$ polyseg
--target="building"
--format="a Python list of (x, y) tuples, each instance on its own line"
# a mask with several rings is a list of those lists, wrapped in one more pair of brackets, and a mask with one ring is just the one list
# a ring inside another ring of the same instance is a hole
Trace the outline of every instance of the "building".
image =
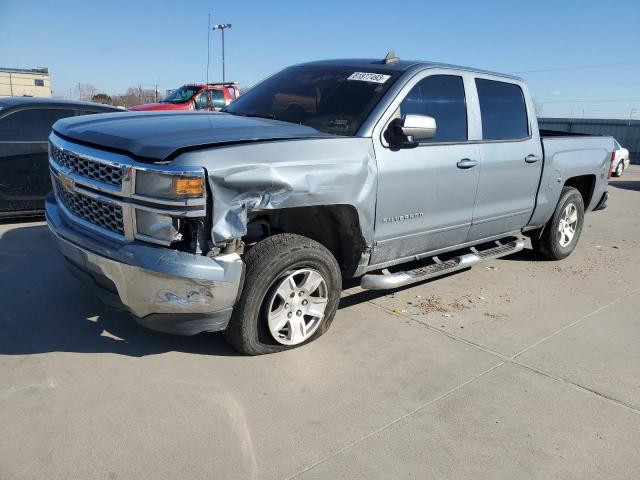
[(48, 67), (37, 67), (33, 69), (5, 68), (0, 66), (0, 96), (22, 96), (45, 97), (51, 97), (51, 87)]
[(628, 149), (630, 153), (630, 159), (632, 163), (640, 163), (640, 120), (626, 119), (598, 119), (554, 118), (539, 118), (538, 121), (540, 129), (596, 135), (612, 136), (624, 147)]

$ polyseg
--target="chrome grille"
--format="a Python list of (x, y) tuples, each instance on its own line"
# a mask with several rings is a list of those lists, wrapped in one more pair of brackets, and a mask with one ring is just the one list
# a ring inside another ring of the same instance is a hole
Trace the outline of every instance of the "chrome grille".
[(125, 231), (124, 227), (122, 207), (95, 199), (76, 192), (71, 192), (65, 188), (57, 178), (53, 177), (57, 197), (64, 206), (73, 214), (83, 220), (109, 231), (124, 235)]
[(65, 150), (51, 143), (51, 155), (56, 163), (69, 169), (79, 175), (101, 182), (118, 187), (122, 186), (123, 170), (122, 166), (115, 166), (92, 160), (87, 158)]

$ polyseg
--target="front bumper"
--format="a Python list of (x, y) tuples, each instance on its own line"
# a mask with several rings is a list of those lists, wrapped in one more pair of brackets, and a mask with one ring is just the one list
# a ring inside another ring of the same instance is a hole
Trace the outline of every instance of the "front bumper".
[(149, 328), (169, 333), (189, 335), (205, 331), (218, 331), (226, 328), (241, 287), (243, 276), (243, 263), (238, 254), (223, 255), (213, 258), (185, 253), (136, 241), (124, 243), (85, 230), (66, 219), (66, 214), (58, 204), (54, 195), (50, 194), (46, 197), (45, 206), (47, 222), (71, 271), (89, 284), (106, 304), (130, 311), (139, 323)]

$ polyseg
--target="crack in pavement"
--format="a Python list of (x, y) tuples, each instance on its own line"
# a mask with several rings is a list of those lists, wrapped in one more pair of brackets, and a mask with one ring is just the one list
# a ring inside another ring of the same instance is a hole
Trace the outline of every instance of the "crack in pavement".
[(407, 413), (370, 432), (366, 435), (346, 445), (290, 476), (285, 478), (285, 480), (290, 480), (297, 477), (345, 451), (363, 442), (369, 438), (383, 431), (397, 423), (409, 417), (466, 386), (471, 383), (496, 369), (506, 362), (501, 362), (486, 370), (446, 392), (419, 406)]
[(630, 296), (640, 292), (640, 287), (632, 290), (570, 323), (566, 325), (511, 356), (505, 355), (476, 343), (435, 327), (412, 316), (402, 314), (372, 302), (367, 302), (376, 307), (395, 316), (407, 319), (431, 330), (437, 332), (454, 340), (495, 356), (505, 363), (510, 363), (522, 367), (556, 381), (573, 386), (579, 389), (593, 394), (625, 408), (637, 414), (640, 414), (640, 409), (634, 406), (601, 392), (538, 368), (516, 359), (518, 357), (535, 347), (539, 345), (611, 306)]
[(394, 316), (409, 320), (458, 342), (492, 355), (500, 359), (499, 363), (435, 398), (417, 407), (413, 410), (385, 424), (362, 437), (346, 445), (297, 472), (285, 478), (285, 480), (291, 480), (313, 469), (319, 465), (339, 455), (345, 451), (361, 443), (414, 414), (454, 393), (503, 365), (509, 363), (529, 370), (550, 379), (573, 387), (581, 391), (587, 392), (628, 410), (640, 416), (640, 410), (619, 400), (592, 389), (542, 370), (517, 360), (517, 357), (603, 310), (640, 291), (639, 287), (619, 297), (555, 331), (512, 356), (505, 355), (451, 333), (442, 330), (412, 316), (402, 314), (377, 304), (370, 300), (366, 302), (374, 307)]

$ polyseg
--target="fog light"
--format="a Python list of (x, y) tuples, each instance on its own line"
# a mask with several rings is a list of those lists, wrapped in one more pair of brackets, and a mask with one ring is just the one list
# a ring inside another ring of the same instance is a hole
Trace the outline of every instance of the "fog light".
[(179, 231), (179, 220), (175, 218), (153, 212), (138, 209), (136, 212), (136, 229), (138, 234), (167, 244), (181, 239)]

